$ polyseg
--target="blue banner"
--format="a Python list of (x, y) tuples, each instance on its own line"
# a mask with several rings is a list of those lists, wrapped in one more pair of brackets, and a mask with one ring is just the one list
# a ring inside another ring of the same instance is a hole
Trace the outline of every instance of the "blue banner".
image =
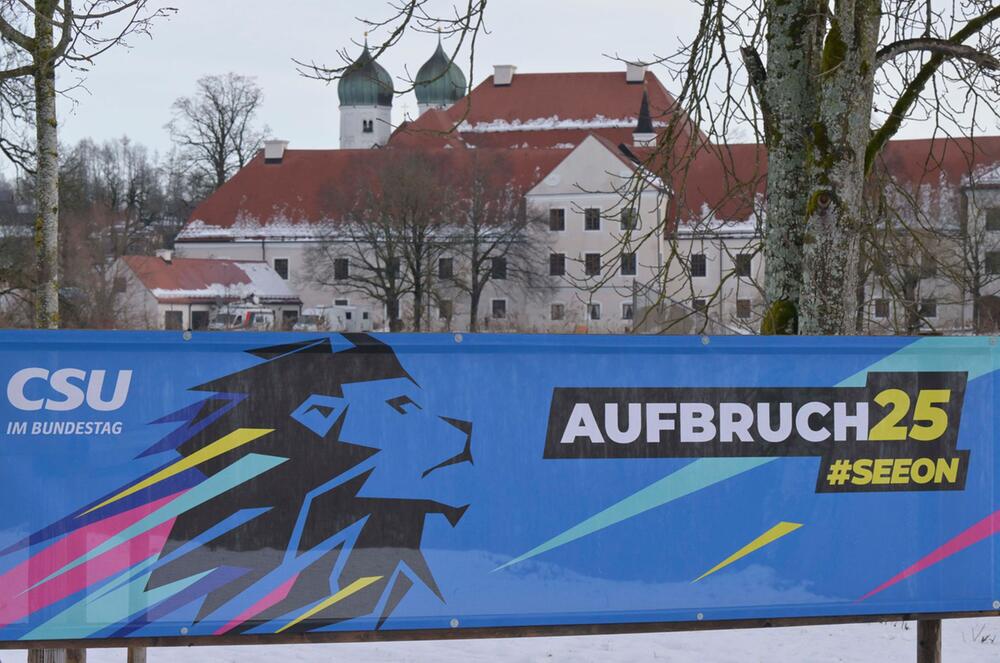
[(636, 337), (495, 335), (236, 334), (135, 332), (4, 332), (0, 334), (4, 385), (0, 510), (0, 638), (2, 642), (177, 637), (287, 636), (317, 633), (620, 624), (994, 611), (1000, 608), (997, 567), (996, 347), (989, 338)]

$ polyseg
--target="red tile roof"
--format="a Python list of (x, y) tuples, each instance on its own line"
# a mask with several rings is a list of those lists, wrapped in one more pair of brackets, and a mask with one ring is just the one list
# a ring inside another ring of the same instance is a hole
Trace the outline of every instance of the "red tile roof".
[[(726, 146), (705, 146), (688, 162), (665, 167), (663, 163), (655, 164), (667, 174), (666, 180), (675, 195), (671, 202), (668, 218), (689, 221), (703, 218), (706, 213), (717, 219), (739, 221), (748, 219), (753, 211), (754, 198), (766, 190), (767, 160), (766, 148), (756, 144), (733, 144)], [(890, 141), (878, 160), (879, 166), (899, 184), (911, 190), (919, 186), (960, 185), (976, 172), (1000, 163), (1000, 136), (984, 136), (971, 140), (967, 138), (910, 139)], [(629, 148), (641, 160), (653, 159), (653, 150), (647, 148)]]
[[(374, 181), (374, 174), (384, 160), (401, 158), (408, 150), (393, 148), (369, 150), (286, 150), (281, 163), (265, 163), (261, 153), (195, 209), (180, 238), (185, 241), (232, 238), (232, 228), (250, 220), (246, 236), (254, 236), (254, 224), (275, 224), (267, 236), (284, 233), (289, 237), (300, 233), (311, 234), (310, 224), (327, 221), (337, 222), (348, 210), (349, 194), (359, 187), (359, 178)], [(565, 149), (481, 150), (432, 148), (418, 151), (422, 155), (441, 162), (443, 167), (453, 172), (461, 172), (469, 167), (473, 158), (500, 157), (509, 165), (513, 184), (526, 190), (538, 182), (570, 153)]]
[[(447, 132), (465, 142), (478, 147), (547, 147), (577, 145), (590, 133), (601, 135), (617, 143), (631, 143), (633, 127), (639, 112), (643, 90), (648, 92), (652, 120), (657, 126), (668, 121), (674, 111), (675, 100), (652, 72), (646, 72), (644, 84), (629, 84), (623, 71), (609, 72), (541, 73), (515, 73), (510, 86), (495, 86), (492, 75), (475, 88), (470, 94), (446, 110), (428, 113), (398, 129), (389, 143), (411, 144), (411, 134), (437, 134), (443, 137)], [(600, 126), (604, 124), (622, 124), (624, 120), (628, 126)], [(554, 126), (548, 130), (537, 130), (544, 126)]]
[(198, 259), (173, 257), (169, 262), (160, 257), (133, 255), (121, 258), (143, 285), (162, 303), (201, 303), (218, 300), (233, 301), (244, 299), (247, 294), (255, 294), (266, 300), (297, 301), (297, 297), (271, 268), (267, 263), (260, 261), (239, 261), (223, 259)]

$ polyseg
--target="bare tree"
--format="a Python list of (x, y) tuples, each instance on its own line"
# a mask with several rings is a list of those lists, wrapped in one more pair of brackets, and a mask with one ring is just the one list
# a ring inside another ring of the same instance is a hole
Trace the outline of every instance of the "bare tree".
[(448, 251), (458, 257), (457, 264), (451, 263), (452, 274), (442, 285), (451, 285), (469, 298), (469, 330), (475, 332), (478, 328), (480, 302), (484, 292), (491, 283), (496, 288), (538, 294), (548, 286), (549, 254), (541, 235), (543, 219), (539, 211), (526, 208), (524, 188), (516, 184), (510, 161), (501, 154), (491, 153), (485, 156), (478, 150), (468, 156), (469, 162), (455, 169), (455, 215), (445, 233)]
[[(0, 72), (0, 81), (31, 81), (32, 91), (20, 108), (31, 107), (35, 132), (34, 153), (37, 265), (37, 290), (35, 296), (36, 326), (56, 328), (59, 323), (58, 226), (58, 168), (59, 164), (56, 73), (61, 67), (84, 72), (98, 55), (124, 42), (131, 35), (148, 33), (152, 21), (174, 10), (166, 8), (155, 8), (146, 0), (34, 0), (1, 0), (0, 5), (0, 32), (5, 48), (4, 68)], [(7, 83), (1, 90), (6, 94), (14, 83)], [(19, 104), (5, 104), (9, 110)]]
[(167, 125), (171, 138), (190, 166), (203, 172), (212, 189), (220, 187), (231, 175), (248, 162), (261, 147), (269, 128), (256, 126), (257, 116), (263, 100), (263, 93), (254, 78), (230, 72), (223, 75), (204, 76), (197, 81), (195, 95), (178, 98), (173, 105), (173, 118)]
[(383, 188), (395, 185), (377, 165), (370, 165), (353, 171), (348, 177), (331, 185), (326, 191), (324, 204), (326, 220), (320, 229), (320, 240), (308, 249), (305, 259), (307, 280), (316, 286), (357, 293), (384, 306), (389, 331), (401, 331), (403, 327), (401, 301), (413, 289), (408, 271), (403, 269), (403, 228), (393, 214)]

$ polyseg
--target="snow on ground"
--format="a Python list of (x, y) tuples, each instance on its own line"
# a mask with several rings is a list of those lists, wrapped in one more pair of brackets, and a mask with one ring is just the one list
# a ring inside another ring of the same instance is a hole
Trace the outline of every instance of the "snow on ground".
[[(162, 648), (148, 650), (149, 663), (287, 663), (332, 663), (337, 660), (354, 663), (478, 663), (483, 662), (526, 663), (571, 661), (575, 663), (637, 663), (649, 661), (672, 663), (776, 663), (823, 662), (854, 663), (915, 661), (916, 631), (915, 623), (891, 623), (633, 635), (419, 642), (274, 646)], [(943, 657), (944, 663), (1000, 663), (1000, 618), (977, 618), (944, 621)], [(126, 653), (120, 648), (88, 651), (88, 663), (125, 663)], [(0, 652), (1, 663), (23, 663), (27, 657), (24, 651)]]

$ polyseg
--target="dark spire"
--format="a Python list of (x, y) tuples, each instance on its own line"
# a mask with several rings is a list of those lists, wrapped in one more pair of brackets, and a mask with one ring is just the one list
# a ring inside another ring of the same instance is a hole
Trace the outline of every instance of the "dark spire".
[(648, 96), (646, 89), (644, 89), (641, 103), (637, 125), (634, 133), (641, 134), (651, 134), (655, 133), (649, 109)]

